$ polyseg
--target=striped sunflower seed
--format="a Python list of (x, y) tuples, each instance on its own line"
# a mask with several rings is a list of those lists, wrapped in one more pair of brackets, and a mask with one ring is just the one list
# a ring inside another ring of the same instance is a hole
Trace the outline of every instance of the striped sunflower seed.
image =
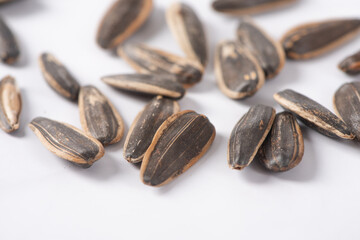
[(52, 89), (64, 97), (72, 101), (77, 101), (78, 97), (80, 86), (76, 79), (74, 78), (63, 64), (51, 54), (47, 53), (43, 53), (39, 58), (39, 65), (43, 75), (46, 81)]
[(144, 183), (151, 186), (160, 186), (166, 184), (184, 172), (200, 159), (210, 147), (215, 137), (215, 128), (205, 116), (196, 113), (192, 111), (182, 111), (168, 118), (158, 129), (150, 146), (146, 152), (141, 167), (141, 178)]
[(268, 11), (294, 3), (297, 0), (215, 0), (212, 4), (213, 9), (219, 12), (234, 15), (240, 15), (255, 14)]
[(244, 115), (236, 125), (232, 131), (228, 145), (228, 163), (230, 168), (234, 169), (241, 170), (248, 166), (252, 162), (256, 155), (260, 147), (264, 141), (270, 130), (276, 115), (275, 110), (271, 107), (259, 104), (251, 107), (248, 112)]
[(237, 38), (239, 42), (249, 50), (257, 60), (260, 65), (264, 71), (266, 78), (271, 78), (275, 76), (280, 72), (283, 67), (285, 63), (285, 54), (283, 49), (280, 43), (276, 41), (271, 37), (262, 29), (257, 26), (250, 18), (247, 17), (242, 19), (237, 29)]
[(123, 75), (118, 75), (103, 77), (102, 81), (115, 88), (129, 91), (139, 93), (150, 95), (159, 95), (171, 98), (178, 99), (182, 98), (185, 94), (185, 90), (181, 84), (174, 80), (174, 78), (170, 75), (164, 75), (138, 74), (121, 74)]
[(360, 51), (346, 58), (338, 65), (339, 69), (346, 73), (347, 74), (352, 75), (356, 75), (360, 74)]
[(9, 64), (13, 64), (17, 61), (20, 54), (20, 52), (19, 47), (15, 38), (12, 32), (8, 26), (2, 18), (0, 16), (0, 58), (2, 62)]
[(70, 125), (41, 117), (33, 119), (29, 126), (39, 139), (44, 146), (50, 151), (61, 158), (69, 161), (81, 167), (86, 168), (90, 167), (94, 162), (101, 158), (104, 154), (104, 147), (99, 141), (92, 137), (87, 135), (80, 130)]
[(8, 76), (1, 80), (0, 85), (0, 128), (6, 132), (13, 132), (19, 128), (19, 119), (22, 107), (22, 102), (20, 92), (17, 86), (14, 77)]
[(265, 81), (264, 73), (256, 58), (245, 48), (237, 42), (231, 41), (225, 41), (218, 44), (215, 55), (215, 72), (219, 88), (227, 96), (234, 99), (242, 99), (254, 95), (263, 85)]
[(111, 7), (107, 12), (103, 18), (98, 30), (97, 37), (97, 42), (99, 46), (105, 49), (113, 48), (120, 44), (129, 37), (136, 32), (139, 28), (147, 19), (151, 13), (153, 4), (152, 0), (117, 0)]
[(81, 88), (79, 96), (79, 104), (80, 116), (81, 124), (83, 129), (87, 134), (92, 136), (105, 145), (113, 144), (120, 141), (123, 135), (124, 130), (124, 126), (122, 118), (112, 104), (98, 89), (93, 86), (85, 86)]
[(304, 152), (304, 143), (300, 127), (292, 113), (286, 112), (281, 113), (277, 114), (270, 132), (262, 145), (259, 150), (256, 156), (256, 160), (260, 161), (264, 166), (267, 169), (274, 172), (280, 172), (287, 171), (297, 166), (301, 162)]
[(307, 97), (292, 90), (288, 89), (274, 94), (274, 99), (285, 109), (293, 113), (303, 122), (308, 126), (312, 128), (326, 136), (336, 138), (349, 139), (353, 139), (354, 137), (347, 125), (339, 118), (329, 110), (313, 100)]
[(282, 44), (285, 50), (287, 57), (293, 59), (310, 59), (326, 53), (338, 47), (353, 38), (360, 32), (360, 19), (345, 19), (343, 20), (331, 20), (304, 24), (296, 27), (288, 31), (282, 38)]
[(141, 162), (146, 151), (150, 145), (154, 136), (156, 132), (164, 121), (172, 115), (179, 112), (180, 108), (179, 104), (175, 101), (159, 96), (155, 98), (148, 104), (145, 107), (136, 117), (134, 121), (131, 126), (126, 138), (124, 146), (124, 158), (128, 161), (132, 163), (136, 163)]
[(185, 87), (190, 87), (200, 81), (202, 77), (203, 71), (203, 67), (198, 62), (171, 54), (167, 52), (152, 48), (144, 44), (125, 44), (127, 45), (118, 48), (118, 54), (134, 68), (137, 72), (147, 74), (171, 75), (175, 77), (177, 81)]
[(333, 99), (333, 103), (335, 111), (340, 118), (344, 121), (351, 130), (352, 133), (356, 136), (357, 140), (360, 140), (360, 83), (356, 82), (352, 82), (344, 84), (338, 89), (334, 95)]
[(166, 13), (167, 22), (173, 34), (178, 42), (185, 53), (189, 58), (199, 62), (205, 67), (208, 61), (207, 43), (204, 30), (202, 24), (200, 20), (193, 9), (189, 5), (182, 3), (175, 3), (170, 6)]

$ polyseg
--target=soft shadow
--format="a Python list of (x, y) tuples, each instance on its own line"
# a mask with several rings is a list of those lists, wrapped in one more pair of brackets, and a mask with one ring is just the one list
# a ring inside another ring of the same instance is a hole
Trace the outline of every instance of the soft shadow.
[(26, 134), (26, 128), (28, 127), (27, 125), (30, 121), (30, 111), (31, 107), (29, 103), (30, 102), (28, 98), (27, 93), (24, 89), (21, 88), (20, 90), (22, 102), (22, 108), (20, 116), (20, 125), (19, 129), (9, 134), (11, 136), (20, 138), (25, 136)]
[(16, 0), (10, 2), (4, 3), (0, 5), (0, 14), (3, 16), (21, 17), (23, 17), (29, 14), (33, 14), (38, 12), (44, 10), (44, 4), (39, 0)]
[(103, 158), (94, 163), (91, 167), (87, 169), (83, 169), (75, 166), (68, 168), (80, 175), (93, 179), (101, 181), (105, 181), (119, 174), (121, 168), (120, 167), (120, 163), (119, 159), (114, 159), (111, 155), (107, 154)]
[(159, 7), (160, 6), (155, 6), (151, 14), (147, 20), (138, 30), (134, 35), (129, 38), (126, 42), (142, 42), (147, 41), (154, 37), (156, 35), (163, 30), (166, 25), (165, 9), (164, 11), (164, 9)]
[(271, 79), (266, 80), (264, 85), (258, 91), (255, 95), (239, 101), (239, 103), (244, 104), (250, 106), (260, 103), (268, 105), (274, 107), (278, 105), (273, 98), (273, 94), (285, 89), (291, 84), (302, 79), (299, 73), (299, 66), (295, 63), (287, 62), (284, 67), (282, 71), (275, 77)]
[(194, 110), (198, 112), (203, 112), (203, 107), (198, 103), (200, 102), (196, 101), (189, 96), (185, 96), (185, 97), (179, 100), (179, 103), (182, 110)]
[(12, 29), (14, 35), (15, 35), (17, 43), (19, 47), (20, 54), (18, 59), (15, 63), (11, 65), (7, 65), (7, 66), (15, 68), (19, 67), (23, 67), (29, 64), (30, 61), (29, 56), (27, 49), (26, 42), (24, 37), (16, 37), (19, 36), (19, 35), (16, 30), (17, 29)]
[(208, 92), (216, 88), (217, 88), (216, 82), (214, 77), (211, 77), (211, 75), (206, 73), (205, 73), (202, 80), (197, 84), (193, 87), (190, 88), (186, 91), (193, 93), (199, 93)]

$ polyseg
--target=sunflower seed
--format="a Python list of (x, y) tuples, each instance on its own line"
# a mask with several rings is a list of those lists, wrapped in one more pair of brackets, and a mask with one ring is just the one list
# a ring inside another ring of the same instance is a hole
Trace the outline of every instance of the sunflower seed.
[(292, 29), (285, 34), (282, 39), (282, 43), (288, 58), (295, 59), (306, 59), (313, 58), (326, 53), (338, 47), (353, 38), (360, 30), (360, 19), (346, 19), (344, 20), (333, 20), (304, 24)]
[(166, 184), (184, 172), (199, 160), (211, 145), (215, 137), (215, 128), (204, 115), (200, 115), (192, 111), (182, 111), (168, 118), (158, 129), (150, 146), (146, 152), (141, 167), (141, 178), (144, 183), (151, 186), (160, 186)]
[(112, 104), (98, 89), (93, 86), (86, 86), (81, 88), (79, 96), (79, 104), (80, 116), (81, 124), (83, 129), (87, 134), (92, 136), (105, 145), (113, 144), (120, 141), (123, 135), (124, 130), (124, 126), (122, 118)]
[(350, 56), (345, 59), (338, 65), (339, 69), (346, 73), (350, 75), (356, 75), (360, 74), (360, 52), (358, 52), (353, 55)]
[(69, 161), (84, 168), (90, 167), (93, 163), (104, 155), (104, 149), (101, 143), (93, 137), (87, 135), (80, 130), (68, 124), (62, 123), (38, 116), (37, 118), (33, 119), (29, 126), (46, 148), (59, 157)]
[(304, 152), (304, 144), (302, 134), (300, 127), (297, 122), (295, 117), (289, 112), (284, 112), (277, 114), (270, 132), (262, 145), (259, 150), (256, 156), (256, 160), (260, 161), (264, 165), (266, 169), (276, 172), (280, 172), (287, 171), (297, 166), (301, 162)]
[(285, 54), (283, 49), (280, 43), (271, 38), (267, 33), (256, 25), (250, 18), (246, 17), (247, 18), (243, 18), (238, 27), (237, 32), (237, 38), (241, 44), (247, 48), (253, 55), (257, 60), (264, 71), (266, 78), (271, 78), (277, 75), (283, 67), (285, 62)]
[(213, 9), (219, 12), (220, 12), (233, 15), (240, 15), (255, 14), (257, 13), (269, 11), (289, 4), (293, 3), (297, 0), (215, 0), (212, 4)]
[(99, 46), (105, 49), (113, 48), (120, 44), (129, 37), (136, 32), (139, 28), (144, 23), (151, 13), (153, 4), (152, 0), (117, 0), (108, 11), (103, 18), (98, 30), (97, 37), (97, 42)]
[(166, 13), (167, 22), (173, 34), (182, 48), (185, 53), (189, 58), (199, 62), (205, 67), (207, 63), (208, 59), (207, 47), (207, 43), (204, 30), (199, 18), (194, 11), (189, 5), (182, 3), (175, 3), (170, 6)]
[(258, 105), (252, 106), (249, 110), (240, 120), (235, 126), (231, 134), (230, 139), (228, 143), (228, 163), (231, 169), (236, 169), (241, 170), (249, 165), (253, 160), (258, 150), (268, 134), (270, 130), (276, 115), (275, 110), (271, 107), (259, 104)]
[(360, 83), (356, 82), (348, 83), (342, 85), (336, 92), (334, 96), (333, 101), (335, 111), (340, 118), (346, 123), (358, 140), (360, 140)]
[(197, 83), (201, 80), (203, 72), (203, 67), (198, 62), (188, 59), (183, 58), (160, 50), (152, 48), (143, 44), (128, 44), (118, 49), (118, 54), (134, 68), (137, 72), (141, 73), (150, 74), (171, 75), (176, 77), (176, 81), (180, 83), (185, 87), (189, 87)]
[(10, 76), (7, 76), (1, 80), (0, 85), (0, 128), (6, 132), (11, 132), (17, 130), (19, 127), (19, 119), (22, 107), (21, 95), (16, 83), (15, 79)]
[(162, 76), (161, 75), (139, 74), (122, 74), (124, 75), (119, 75), (103, 77), (102, 81), (108, 84), (113, 87), (124, 90), (151, 95), (159, 95), (176, 99), (179, 99), (183, 97), (185, 93), (185, 90), (181, 84), (175, 81), (170, 75), (166, 75)]
[(329, 137), (339, 138), (346, 139), (353, 139), (354, 135), (350, 131), (346, 124), (339, 118), (334, 114), (324, 107), (318, 103), (307, 97), (292, 90), (288, 89), (278, 93), (274, 94), (274, 99), (285, 109), (293, 113), (303, 122), (308, 126)]
[(160, 126), (167, 118), (176, 113), (180, 110), (179, 104), (175, 101), (159, 96), (155, 98), (148, 104), (145, 107), (136, 117), (127, 135), (124, 146), (124, 156), (126, 160), (132, 163), (136, 163), (141, 162), (146, 151), (150, 145), (154, 136), (156, 132)]
[(20, 54), (19, 48), (16, 40), (13, 34), (8, 26), (2, 18), (0, 18), (0, 57), (1, 61), (8, 64), (12, 64), (16, 62)]
[(60, 62), (51, 54), (47, 53), (43, 53), (39, 58), (39, 65), (43, 75), (45, 79), (52, 89), (69, 100), (76, 101), (78, 97), (80, 86), (76, 79), (71, 75), (64, 65)]
[(242, 99), (253, 95), (264, 84), (265, 78), (263, 70), (253, 55), (245, 48), (238, 43), (233, 41), (223, 41), (217, 47), (215, 57), (215, 72), (219, 88), (227, 96), (234, 99)]

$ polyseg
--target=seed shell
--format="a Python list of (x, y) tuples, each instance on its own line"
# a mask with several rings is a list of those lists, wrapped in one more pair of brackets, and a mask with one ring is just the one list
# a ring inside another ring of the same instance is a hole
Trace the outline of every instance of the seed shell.
[(356, 136), (357, 140), (360, 140), (360, 83), (356, 82), (351, 82), (353, 83), (348, 83), (344, 84), (338, 89), (334, 95), (333, 102), (335, 110), (337, 114), (347, 125), (351, 130), (352, 133)]
[(280, 72), (284, 65), (285, 61), (285, 54), (283, 49), (280, 43), (276, 41), (271, 37), (262, 29), (255, 24), (249, 17), (244, 17), (240, 23), (237, 29), (237, 37), (238, 41), (250, 51), (257, 60), (264, 71), (266, 78), (271, 78), (275, 76)]
[(356, 75), (360, 74), (360, 51), (346, 58), (338, 65), (339, 69), (349, 75)]
[(19, 127), (19, 119), (22, 107), (22, 102), (20, 92), (17, 86), (14, 77), (8, 76), (1, 80), (0, 85), (0, 128), (8, 133), (17, 130)]
[(204, 30), (202, 24), (200, 20), (193, 9), (189, 5), (182, 3), (173, 3), (169, 8), (166, 13), (167, 21), (168, 25), (176, 39), (185, 53), (189, 58), (199, 62), (205, 67), (208, 61), (207, 43)]
[(203, 71), (203, 67), (198, 62), (188, 59), (177, 56), (167, 52), (152, 48), (144, 44), (125, 44), (127, 45), (118, 48), (118, 54), (134, 68), (137, 72), (147, 74), (171, 75), (175, 77), (177, 81), (185, 87), (190, 87), (200, 81), (202, 77)]
[(148, 149), (156, 132), (164, 121), (175, 113), (179, 112), (180, 108), (179, 104), (175, 101), (160, 96), (156, 97), (148, 104), (145, 107), (136, 117), (127, 135), (124, 146), (124, 158), (128, 161), (132, 163), (136, 163), (141, 162), (147, 149)]
[(264, 72), (253, 55), (245, 48), (241, 46), (238, 42), (230, 41), (225, 41), (220, 43), (217, 47), (215, 55), (215, 72), (219, 88), (227, 96), (234, 99), (242, 99), (254, 95), (263, 85), (265, 81)]
[(39, 58), (39, 65), (43, 75), (46, 81), (52, 89), (64, 97), (72, 101), (77, 101), (78, 97), (80, 86), (76, 79), (74, 78), (63, 64), (51, 54), (47, 53), (42, 53)]
[(92, 137), (87, 135), (79, 129), (67, 124), (40, 117), (33, 119), (29, 126), (46, 148), (59, 157), (69, 161), (84, 168), (88, 168), (96, 161), (104, 155), (104, 147), (99, 141)]
[(146, 152), (141, 167), (141, 178), (144, 184), (152, 186), (160, 186), (166, 184), (184, 172), (200, 159), (210, 147), (215, 137), (215, 128), (205, 116), (196, 113), (192, 111), (182, 111), (168, 118), (158, 129), (150, 146)]
[(99, 46), (105, 49), (113, 48), (120, 44), (129, 37), (137, 31), (140, 27), (146, 21), (150, 14), (152, 10), (153, 6), (153, 0), (117, 0), (106, 13), (99, 27), (97, 35), (97, 42)]
[(123, 75), (118, 75), (103, 77), (102, 81), (108, 84), (113, 87), (124, 90), (151, 95), (159, 95), (171, 98), (178, 99), (182, 98), (185, 94), (185, 90), (182, 85), (174, 80), (174, 78), (169, 75), (165, 75), (163, 76), (159, 75), (143, 74), (121, 74)]
[(240, 15), (255, 14), (268, 11), (282, 7), (293, 3), (297, 0), (215, 0), (212, 4), (213, 9), (219, 12), (234, 15)]
[(256, 160), (260, 161), (266, 169), (275, 172), (280, 172), (287, 171), (297, 166), (301, 162), (304, 152), (304, 143), (300, 127), (292, 113), (286, 112), (281, 113), (277, 114), (270, 132), (264, 142), (260, 148), (256, 157)]
[(272, 125), (275, 118), (276, 113), (274, 108), (259, 104), (251, 107), (248, 112), (244, 115), (236, 125), (232, 131), (228, 145), (228, 163), (230, 168), (234, 169), (241, 170), (246, 167), (252, 162), (256, 155), (260, 147), (264, 141), (270, 130)]
[(277, 93), (274, 95), (274, 99), (285, 109), (293, 113), (303, 122), (308, 126), (312, 128), (326, 136), (336, 138), (349, 139), (353, 139), (354, 135), (350, 131), (346, 124), (339, 118), (329, 110), (313, 100), (303, 95), (292, 90), (288, 89)]
[(17, 61), (20, 54), (20, 51), (16, 40), (12, 32), (8, 26), (2, 18), (0, 16), (0, 58), (2, 62), (9, 64), (13, 64)]
[(87, 134), (92, 136), (105, 145), (113, 144), (120, 141), (123, 135), (124, 130), (124, 126), (122, 118), (112, 104), (96, 87), (92, 86), (85, 86), (81, 88), (79, 96), (79, 104), (80, 116), (81, 124), (83, 129)]
[(285, 34), (282, 39), (282, 43), (288, 58), (293, 59), (310, 59), (324, 54), (340, 46), (356, 36), (360, 30), (360, 19), (345, 19), (341, 20), (332, 20), (310, 23), (301, 25), (292, 29)]

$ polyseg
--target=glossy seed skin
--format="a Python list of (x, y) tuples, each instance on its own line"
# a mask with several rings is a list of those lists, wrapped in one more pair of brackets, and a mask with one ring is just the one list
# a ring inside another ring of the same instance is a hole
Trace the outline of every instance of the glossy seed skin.
[(129, 37), (137, 31), (143, 24), (149, 16), (152, 10), (153, 6), (153, 0), (117, 0), (106, 13), (99, 27), (97, 35), (97, 42), (99, 46), (105, 49), (110, 49), (115, 47), (120, 44)]
[(0, 85), (0, 128), (4, 131), (8, 133), (15, 131), (19, 128), (19, 120), (22, 108), (22, 102), (21, 95), (14, 78), (9, 75), (1, 80)]
[(180, 111), (180, 106), (176, 101), (159, 96), (154, 98), (151, 102), (147, 104), (143, 110), (137, 115), (127, 135), (124, 146), (124, 158), (131, 163), (136, 163), (141, 162), (147, 149), (148, 149), (156, 132), (164, 121), (174, 114)]
[(177, 56), (167, 52), (152, 48), (144, 44), (125, 44), (127, 45), (118, 48), (118, 54), (126, 61), (139, 73), (149, 74), (170, 75), (174, 76), (176, 80), (186, 88), (192, 86), (200, 81), (202, 77), (203, 71), (203, 67), (198, 62), (188, 59)]
[(310, 59), (327, 53), (343, 44), (356, 36), (360, 30), (360, 19), (346, 19), (342, 20), (331, 20), (306, 24), (301, 25), (290, 30), (284, 35), (281, 41), (286, 53), (287, 57), (291, 59)]
[(304, 153), (304, 143), (302, 133), (300, 127), (292, 113), (286, 112), (281, 113), (277, 114), (270, 132), (262, 145), (259, 150), (256, 156), (256, 160), (260, 161), (264, 167), (268, 170), (275, 172), (282, 172), (287, 171), (297, 166), (301, 161), (303, 157)]
[(348, 139), (353, 139), (354, 135), (350, 131), (350, 130), (344, 122), (329, 110), (313, 100), (301, 94), (289, 89), (274, 94), (274, 99), (285, 109), (293, 113), (303, 122), (308, 126), (321, 133), (326, 136), (335, 138)]
[(77, 101), (78, 97), (80, 86), (77, 80), (75, 79), (64, 65), (50, 53), (42, 53), (39, 58), (39, 65), (43, 75), (46, 81), (52, 89), (64, 97), (72, 101)]
[(272, 78), (280, 72), (284, 66), (285, 62), (285, 54), (283, 49), (280, 43), (276, 41), (271, 37), (262, 29), (255, 24), (249, 17), (243, 17), (237, 29), (237, 38), (240, 43), (248, 49), (249, 49), (253, 56), (255, 57), (262, 68), (265, 74), (266, 78)]
[(351, 132), (355, 135), (357, 140), (360, 140), (360, 83), (356, 82), (352, 82), (344, 84), (338, 89), (334, 95), (333, 99), (333, 103), (335, 111), (340, 118), (344, 121), (351, 130)]
[(1, 61), (7, 64), (13, 64), (18, 60), (20, 53), (19, 47), (14, 35), (8, 26), (2, 18), (0, 16), (0, 57)]
[(207, 42), (205, 34), (204, 29), (200, 20), (195, 12), (189, 5), (182, 3), (173, 3), (169, 8), (166, 13), (167, 23), (176, 39), (179, 44), (187, 56), (191, 59), (197, 61), (201, 63), (204, 68), (207, 64), (208, 58)]
[(94, 138), (87, 135), (80, 130), (70, 125), (52, 120), (42, 117), (38, 117), (33, 119), (29, 126), (46, 148), (59, 157), (69, 161), (81, 167), (86, 168), (90, 167), (94, 162), (101, 158), (104, 154), (104, 149), (102, 144)]
[(275, 118), (276, 113), (274, 109), (270, 107), (263, 105), (259, 104), (251, 107), (247, 113), (243, 116), (233, 129), (228, 143), (228, 163), (230, 168), (234, 169), (241, 170), (246, 167), (252, 162), (256, 155), (260, 147), (264, 141), (270, 130), (272, 125)]
[(219, 12), (234, 15), (242, 15), (255, 14), (268, 11), (273, 10), (286, 5), (296, 2), (296, 0), (215, 0), (212, 4), (213, 9)]
[(340, 70), (341, 70), (347, 74), (350, 75), (356, 75), (360, 74), (360, 51), (346, 58), (342, 61), (340, 63), (338, 66)]
[(120, 141), (123, 135), (124, 130), (124, 126), (122, 118), (112, 104), (96, 87), (89, 85), (81, 88), (79, 96), (79, 101), (80, 119), (83, 130), (88, 134), (92, 136), (105, 145), (113, 144)]
[(171, 98), (178, 99), (182, 98), (185, 93), (185, 89), (181, 84), (174, 80), (174, 78), (169, 75), (163, 76), (159, 75), (147, 74), (123, 74), (121, 75), (116, 75), (103, 77), (102, 81), (111, 86), (118, 89), (139, 93), (149, 95), (159, 95)]
[(233, 99), (242, 99), (254, 95), (263, 85), (265, 81), (265, 76), (263, 71), (257, 60), (255, 58), (248, 50), (235, 41), (225, 41), (220, 43), (217, 47), (215, 55), (215, 72), (217, 80), (217, 83), (221, 91), (227, 96)]
[(144, 184), (152, 186), (160, 186), (168, 183), (176, 177), (183, 173), (200, 159), (210, 147), (215, 137), (215, 128), (205, 116), (196, 113), (192, 111), (182, 111), (168, 118), (158, 129), (150, 146), (146, 152), (142, 163), (140, 172), (141, 178)]

